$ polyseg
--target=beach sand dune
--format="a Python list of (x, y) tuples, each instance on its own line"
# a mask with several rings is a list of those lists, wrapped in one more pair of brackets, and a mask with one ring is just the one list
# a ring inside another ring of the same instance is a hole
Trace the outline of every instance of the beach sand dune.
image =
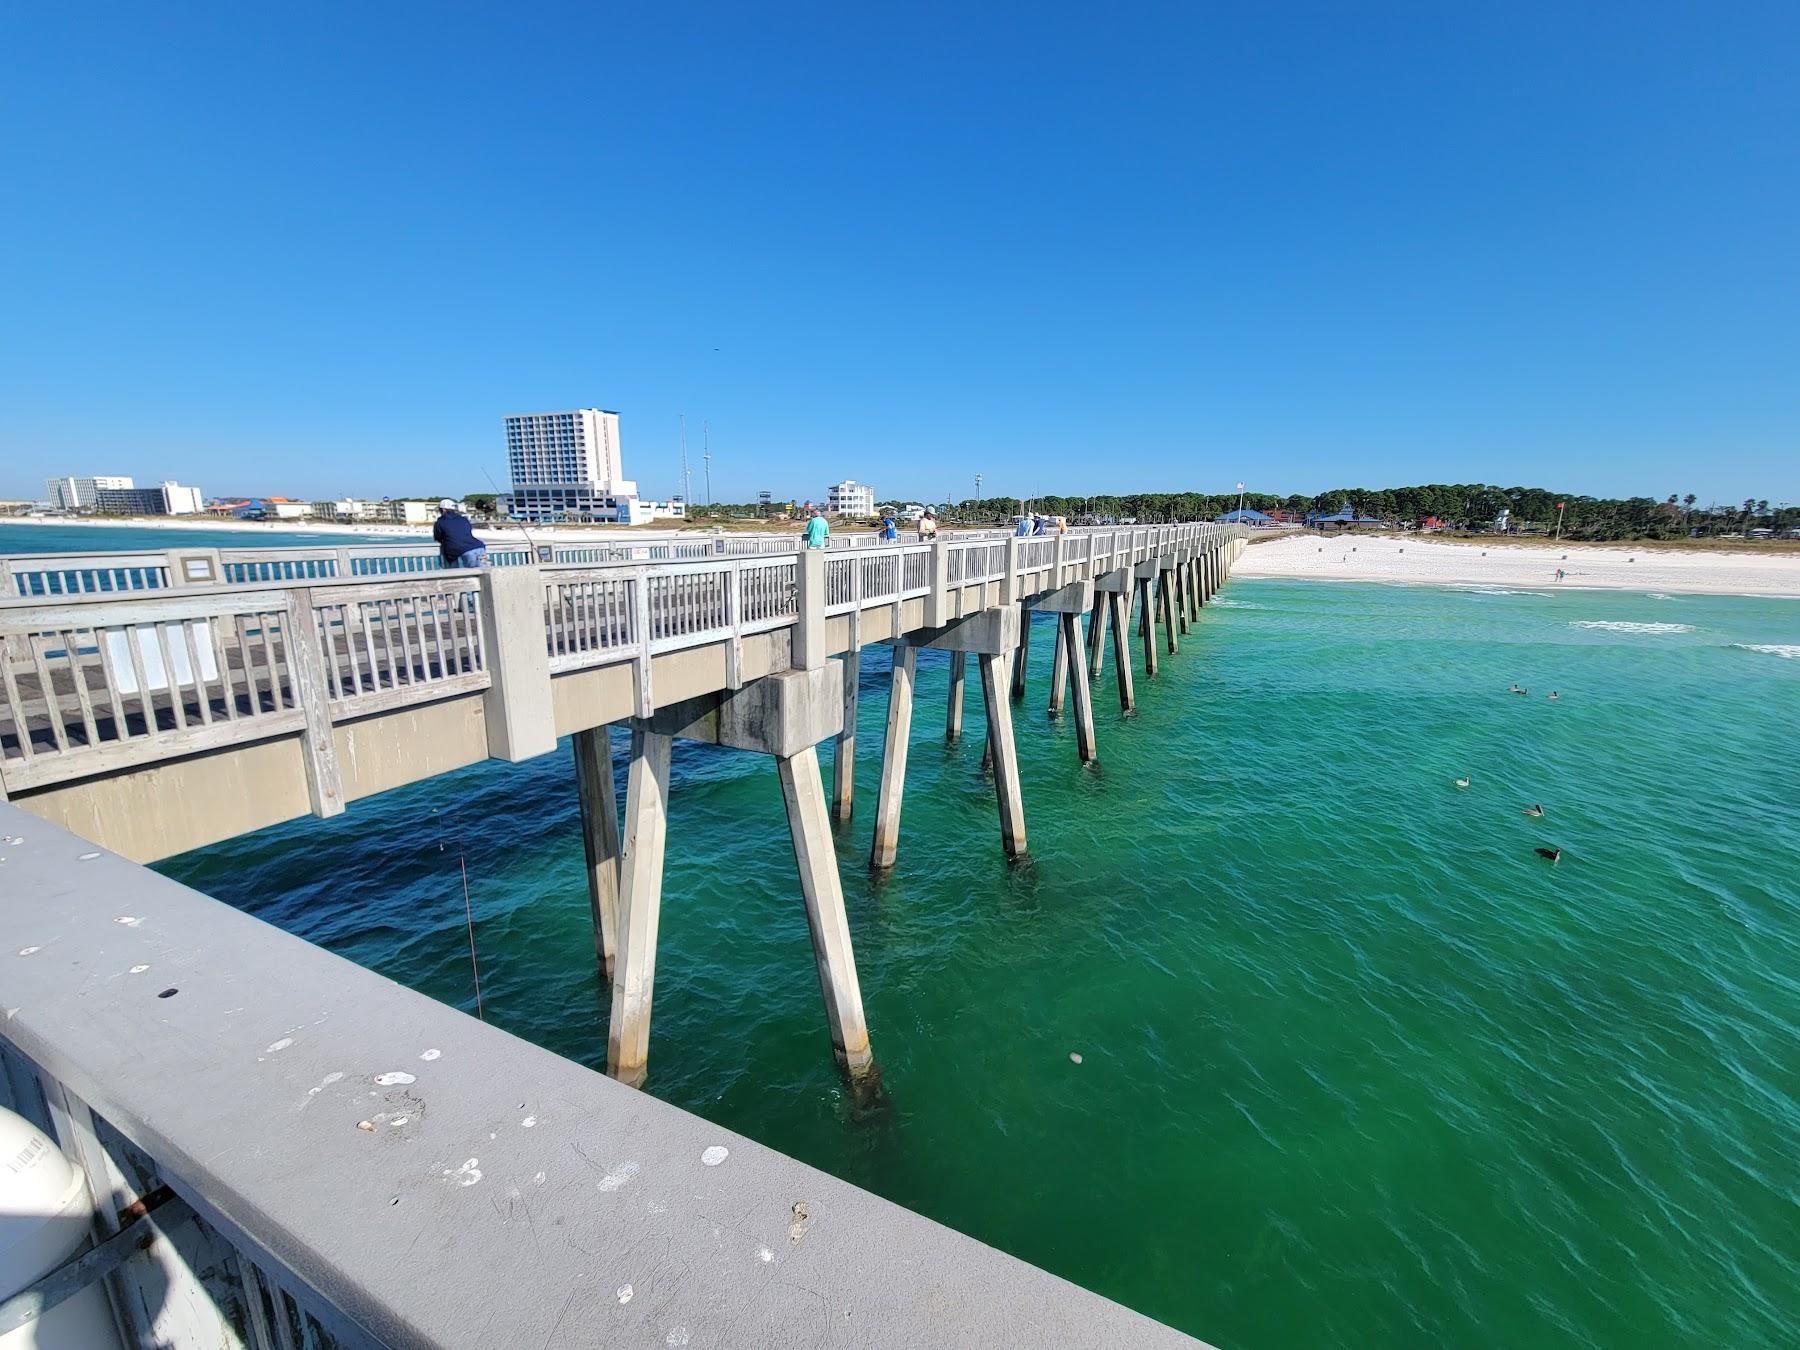
[(1629, 545), (1515, 545), (1393, 537), (1293, 535), (1252, 545), (1234, 566), (1234, 576), (1476, 586), (1539, 591), (1576, 588), (1623, 590), (1647, 593), (1696, 593), (1800, 597), (1800, 554), (1634, 549)]

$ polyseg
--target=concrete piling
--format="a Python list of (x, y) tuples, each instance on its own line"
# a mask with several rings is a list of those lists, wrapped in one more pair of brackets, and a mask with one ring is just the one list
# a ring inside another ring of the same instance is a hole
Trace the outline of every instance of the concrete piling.
[(1155, 608), (1157, 588), (1155, 564), (1151, 563), (1149, 572), (1140, 576), (1138, 583), (1141, 605), (1141, 634), (1144, 652), (1145, 672), (1148, 677), (1155, 677), (1158, 672), (1158, 662)]
[(1048, 711), (1049, 717), (1058, 718), (1062, 714), (1068, 675), (1067, 644), (1067, 625), (1061, 621), (1071, 616), (1056, 614), (1056, 622)]
[(841, 1068), (853, 1078), (865, 1076), (874, 1067), (815, 746), (808, 746), (790, 756), (776, 756), (776, 760), (834, 1053)]
[(1021, 701), (1025, 696), (1027, 668), (1031, 636), (1031, 611), (1021, 605), (1020, 635), (1015, 657), (1012, 664), (1010, 694), (1014, 701)]
[(952, 745), (958, 744), (962, 734), (963, 720), (966, 653), (956, 650), (950, 654), (950, 667), (946, 717), (946, 743)]
[(834, 822), (840, 826), (849, 824), (853, 816), (855, 751), (860, 675), (860, 650), (853, 649), (843, 655), (843, 724), (833, 743), (833, 785), (831, 812)]
[(1064, 670), (1070, 688), (1077, 743), (1078, 758), (1084, 763), (1097, 761), (1092, 708), (1092, 694), (1083, 664), (1080, 624), (1080, 615), (1073, 613), (1062, 613), (1057, 616), (1064, 660)]
[(1090, 680), (1097, 680), (1100, 676), (1104, 659), (1105, 631), (1107, 619), (1106, 602), (1106, 592), (1097, 588), (1089, 618), (1088, 635), (1087, 673)]
[(1135, 698), (1133, 686), (1132, 659), (1127, 639), (1129, 592), (1115, 592), (1107, 594), (1112, 643), (1118, 690), (1122, 711), (1130, 713), (1135, 711)]
[(900, 643), (894, 647), (891, 685), (875, 826), (870, 858), (871, 867), (880, 871), (892, 867), (897, 851), (916, 674), (916, 648)]
[(672, 737), (634, 725), (628, 776), (625, 829), (621, 842), (621, 865), (617, 939), (608, 1045), (607, 1072), (629, 1086), (641, 1086), (646, 1070), (667, 830), (668, 792)]
[(992, 752), (1002, 847), (1008, 858), (1016, 858), (1026, 853), (1026, 836), (1010, 705), (1007, 688), (1012, 654), (980, 653), (978, 658), (988, 722), (988, 738)]
[(581, 825), (597, 966), (603, 983), (610, 985), (614, 971), (617, 942), (620, 864), (620, 833), (608, 726), (577, 730), (571, 738), (576, 771)]

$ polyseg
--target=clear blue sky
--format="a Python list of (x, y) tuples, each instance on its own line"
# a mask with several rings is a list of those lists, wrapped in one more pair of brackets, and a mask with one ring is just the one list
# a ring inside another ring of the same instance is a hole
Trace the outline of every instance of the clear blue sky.
[(1252, 487), (1282, 492), (1427, 481), (1489, 481), (1592, 493), (1800, 498), (1800, 5), (1409, 5), (647, 6), (9, 5), (0, 35), (0, 495), (42, 495), (45, 475), (66, 470), (177, 477), (209, 491), (372, 494), (476, 489), (505, 476), (501, 414), (596, 404), (622, 412), (626, 469), (656, 496), (678, 488), (677, 414), (687, 412), (698, 497), (700, 420), (711, 419), (715, 497), (817, 493), (843, 475), (903, 497), (1004, 493)]

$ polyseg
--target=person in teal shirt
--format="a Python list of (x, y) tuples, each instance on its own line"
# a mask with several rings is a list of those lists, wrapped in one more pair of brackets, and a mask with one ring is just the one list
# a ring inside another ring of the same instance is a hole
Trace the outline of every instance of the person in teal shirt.
[(829, 526), (822, 512), (815, 508), (805, 528), (805, 546), (810, 549), (825, 549), (829, 530)]

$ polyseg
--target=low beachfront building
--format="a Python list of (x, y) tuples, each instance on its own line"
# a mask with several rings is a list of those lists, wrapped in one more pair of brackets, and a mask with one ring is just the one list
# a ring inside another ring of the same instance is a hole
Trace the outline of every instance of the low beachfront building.
[(1239, 508), (1218, 516), (1217, 523), (1234, 524), (1242, 524), (1260, 527), (1269, 526), (1277, 523), (1273, 517), (1257, 509)]
[(1307, 516), (1306, 523), (1308, 528), (1328, 533), (1361, 529), (1382, 529), (1391, 527), (1391, 522), (1379, 518), (1363, 517), (1354, 513), (1346, 501), (1336, 513), (1328, 514), (1315, 512)]

